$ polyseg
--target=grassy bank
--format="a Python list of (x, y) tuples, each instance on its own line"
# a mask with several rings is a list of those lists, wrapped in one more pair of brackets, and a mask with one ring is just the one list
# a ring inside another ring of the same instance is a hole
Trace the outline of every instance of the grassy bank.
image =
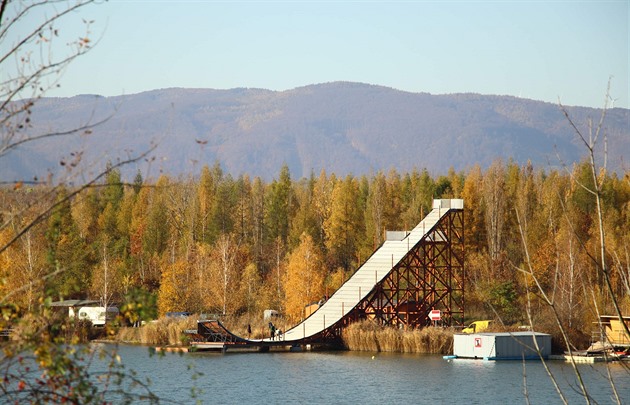
[(418, 330), (411, 330), (397, 329), (390, 327), (383, 327), (369, 321), (365, 321), (352, 324), (343, 331), (342, 336), (344, 343), (349, 350), (364, 351), (415, 353), (447, 354), (452, 353), (453, 345), (453, 330), (440, 328), (429, 327)]

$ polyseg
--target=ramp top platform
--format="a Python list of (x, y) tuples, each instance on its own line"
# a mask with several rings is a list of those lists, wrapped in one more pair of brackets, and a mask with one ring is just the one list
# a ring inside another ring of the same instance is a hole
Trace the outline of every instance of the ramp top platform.
[(464, 200), (462, 199), (434, 199), (433, 202), (433, 209), (440, 209), (438, 208), (447, 209), (463, 209), (464, 207)]

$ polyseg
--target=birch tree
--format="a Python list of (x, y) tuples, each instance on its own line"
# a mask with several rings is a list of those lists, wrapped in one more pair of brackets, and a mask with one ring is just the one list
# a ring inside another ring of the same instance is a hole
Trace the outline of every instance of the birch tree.
[(488, 252), (491, 260), (495, 261), (498, 260), (504, 245), (504, 231), (503, 227), (505, 219), (506, 201), (504, 193), (505, 179), (505, 170), (502, 161), (496, 160), (490, 167), (485, 174), (483, 182), (483, 193), (485, 212), (485, 219), (487, 240)]
[(221, 235), (215, 244), (214, 253), (215, 267), (217, 272), (216, 283), (217, 292), (220, 297), (220, 302), (222, 314), (224, 315), (238, 307), (239, 302), (239, 298), (231, 293), (238, 291), (240, 286), (240, 279), (238, 278), (237, 267), (240, 263), (239, 258), (239, 249), (237, 244), (231, 235)]

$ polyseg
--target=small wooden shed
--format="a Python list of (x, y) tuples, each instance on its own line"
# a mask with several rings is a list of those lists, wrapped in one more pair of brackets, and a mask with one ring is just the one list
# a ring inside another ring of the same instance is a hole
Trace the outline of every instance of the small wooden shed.
[(626, 316), (623, 317), (623, 323), (620, 321), (618, 316), (608, 315), (602, 315), (600, 318), (601, 325), (605, 328), (606, 339), (611, 345), (616, 346), (630, 347), (630, 338), (627, 334), (623, 324), (624, 322), (630, 329), (630, 317)]

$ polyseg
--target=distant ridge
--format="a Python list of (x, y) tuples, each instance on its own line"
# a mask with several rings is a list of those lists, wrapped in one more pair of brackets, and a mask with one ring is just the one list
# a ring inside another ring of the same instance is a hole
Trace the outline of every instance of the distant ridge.
[[(114, 97), (83, 95), (67, 98), (45, 98), (37, 102), (32, 117), (32, 133), (67, 129), (90, 120), (95, 121), (111, 115), (110, 119), (85, 136), (60, 138), (25, 145), (0, 160), (1, 180), (26, 179), (52, 172), (58, 179), (67, 169), (60, 166), (60, 159), (76, 151), (84, 151), (81, 164), (95, 170), (130, 154), (147, 150), (152, 143), (157, 144), (154, 160), (125, 168), (124, 173), (132, 176), (138, 169), (154, 178), (162, 172), (173, 176), (198, 174), (201, 166), (220, 162), (226, 173), (274, 178), (283, 164), (287, 164), (294, 179), (324, 170), (330, 173), (362, 175), (392, 168), (402, 171), (426, 168), (433, 173), (445, 173), (451, 166), (456, 170), (466, 170), (476, 164), (486, 167), (497, 158), (524, 164), (529, 160), (538, 168), (558, 167), (557, 152), (567, 165), (582, 160), (584, 152), (558, 105), (510, 96), (470, 94), (433, 95), (426, 93), (413, 93), (380, 86), (349, 82), (332, 82), (301, 87), (285, 91), (240, 88), (227, 90), (170, 88)], [(609, 145), (608, 168), (620, 171), (625, 152), (630, 151), (630, 110), (617, 108), (608, 111), (606, 121)], [(573, 118), (585, 131), (588, 118), (598, 121), (601, 110), (583, 107), (567, 107)]]

